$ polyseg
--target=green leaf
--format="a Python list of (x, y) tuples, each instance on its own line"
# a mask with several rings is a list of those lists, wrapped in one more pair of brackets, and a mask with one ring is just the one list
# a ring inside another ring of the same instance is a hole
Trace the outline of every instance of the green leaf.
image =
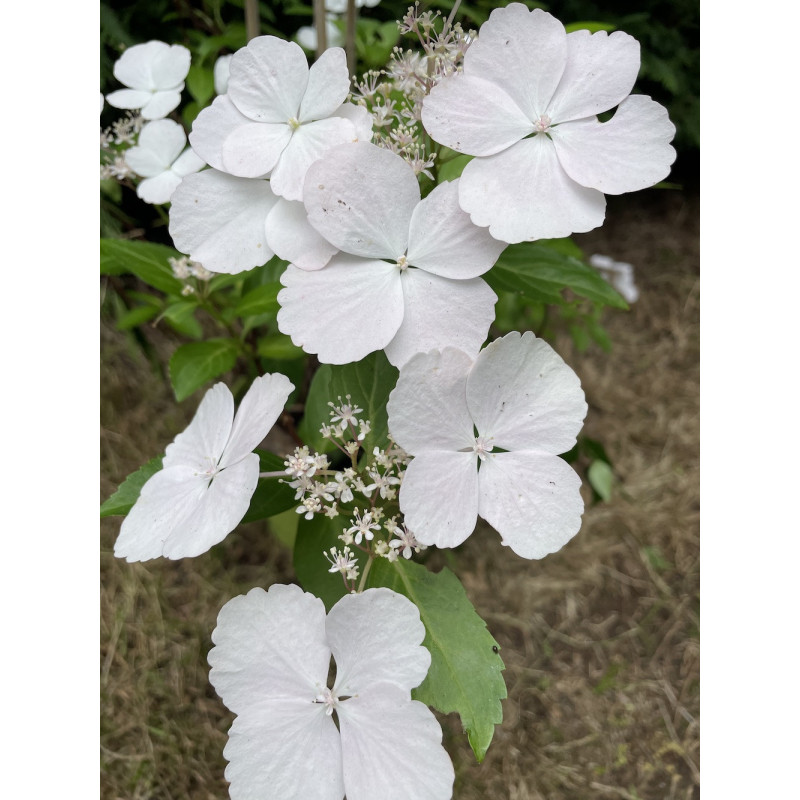
[(323, 365), (317, 371), (312, 381), (306, 403), (304, 416), (298, 428), (298, 432), (305, 443), (318, 450), (327, 445), (319, 433), (321, 425), (330, 423), (328, 401), (338, 403), (338, 397), (346, 398), (347, 393), (351, 395), (352, 402), (364, 411), (358, 417), (371, 421), (371, 431), (363, 442), (365, 452), (371, 453), (375, 445), (384, 446), (388, 433), (388, 422), (386, 407), (389, 395), (397, 382), (398, 370), (390, 364), (382, 350), (368, 356), (359, 362), (343, 365)]
[[(343, 517), (331, 519), (322, 515), (316, 515), (310, 520), (300, 517), (295, 541), (293, 559), (295, 574), (302, 587), (320, 598), (328, 611), (342, 597), (348, 592), (341, 574), (328, 572), (330, 565), (326, 560), (324, 554), (329, 552), (333, 546), (341, 550), (342, 542), (337, 538), (345, 526)], [(352, 553), (357, 559), (362, 571), (366, 562), (366, 554), (355, 548)]]
[(214, 93), (214, 85), (213, 70), (209, 67), (205, 67), (197, 63), (190, 67), (186, 80), (186, 87), (194, 100), (201, 106), (206, 106)]
[(495, 265), (484, 277), (492, 288), (516, 292), (533, 301), (560, 304), (565, 302), (561, 292), (567, 288), (580, 296), (599, 303), (622, 309), (629, 308), (624, 300), (595, 269), (573, 257), (565, 255), (546, 245), (528, 242), (509, 246), (503, 252)]
[(142, 305), (134, 308), (121, 315), (117, 321), (116, 326), (118, 330), (129, 330), (142, 324), (148, 321), (154, 317), (159, 313), (159, 308), (152, 305)]
[(163, 317), (177, 332), (188, 337), (198, 339), (202, 338), (203, 334), (202, 327), (194, 315), (197, 308), (197, 302), (191, 301), (185, 301), (177, 302), (169, 306), (164, 312)]
[(183, 345), (176, 350), (169, 362), (169, 372), (176, 398), (179, 402), (183, 400), (208, 381), (233, 368), (236, 362), (239, 348), (238, 343), (232, 339), (210, 339), (203, 342), (194, 342)]
[(412, 692), (412, 697), (445, 713), (458, 712), (477, 760), (482, 761), (492, 740), (494, 729), (502, 720), (501, 700), (508, 696), (501, 672), (504, 668), (497, 644), (469, 600), (459, 579), (447, 568), (436, 574), (419, 564), (401, 559), (393, 564), (380, 557), (373, 565), (368, 582), (371, 587), (385, 586), (408, 597), (417, 607), (426, 630), (424, 645), (431, 652), (431, 667), (424, 682)]
[(273, 334), (259, 338), (257, 345), (257, 351), (259, 355), (265, 358), (280, 360), (289, 360), (298, 358), (304, 355), (302, 349), (293, 344), (291, 340), (288, 336), (281, 334)]
[(590, 465), (587, 471), (587, 477), (591, 486), (597, 493), (603, 501), (608, 502), (611, 498), (614, 479), (613, 472), (609, 464), (601, 460), (595, 460)]
[(472, 160), (473, 156), (467, 155), (460, 155), (441, 163), (438, 173), (439, 183), (455, 180), (460, 177), (466, 165)]
[(138, 498), (142, 488), (149, 478), (162, 468), (163, 456), (157, 456), (129, 475), (118, 488), (100, 507), (100, 517), (119, 515), (126, 515), (133, 506)]
[[(298, 504), (294, 497), (296, 491), (284, 483), (280, 483), (278, 478), (260, 479), (251, 501), (249, 508), (242, 521), (244, 523), (271, 517), (292, 508)], [(256, 453), (260, 459), (260, 471), (265, 472), (284, 471), (285, 466), (283, 458), (267, 451), (256, 449)]]
[(593, 33), (601, 31), (612, 31), (616, 30), (616, 26), (614, 24), (596, 21), (578, 21), (564, 26), (567, 33), (579, 30), (587, 30)]
[(279, 282), (270, 282), (257, 287), (250, 291), (241, 298), (234, 308), (235, 316), (244, 317), (266, 313), (277, 312), (279, 308), (277, 296), (282, 287)]
[(183, 285), (173, 274), (167, 259), (182, 257), (179, 252), (163, 245), (140, 241), (117, 239), (100, 239), (100, 269), (102, 274), (119, 274), (132, 273), (151, 286), (168, 294), (180, 295)]

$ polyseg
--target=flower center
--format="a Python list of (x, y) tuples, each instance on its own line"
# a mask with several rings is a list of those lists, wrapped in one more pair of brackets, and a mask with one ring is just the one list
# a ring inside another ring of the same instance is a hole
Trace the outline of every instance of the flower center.
[(317, 695), (314, 702), (324, 704), (326, 707), (325, 711), (326, 715), (331, 716), (334, 710), (338, 705), (339, 699), (327, 686), (321, 693)]
[(484, 461), (489, 453), (493, 450), (493, 446), (491, 443), (493, 437), (483, 438), (485, 437), (477, 436), (473, 447), (473, 451), (481, 461)]
[(301, 125), (301, 124), (296, 118), (292, 117), (286, 122), (292, 130), (292, 131), (296, 131)]
[(407, 256), (404, 254), (397, 259), (396, 264), (402, 273), (408, 266), (407, 261)]
[(546, 115), (542, 115), (538, 121), (534, 123), (535, 132), (540, 133), (547, 133), (549, 129), (552, 122), (550, 116)]

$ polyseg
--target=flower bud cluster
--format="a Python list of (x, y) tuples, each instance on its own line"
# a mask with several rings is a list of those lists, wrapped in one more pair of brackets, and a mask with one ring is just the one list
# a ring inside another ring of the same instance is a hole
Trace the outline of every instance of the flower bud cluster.
[(189, 282), (190, 278), (194, 278), (202, 282), (208, 282), (215, 274), (204, 267), (198, 262), (193, 261), (187, 256), (183, 256), (179, 258), (169, 258), (168, 261), (174, 276), (178, 279), (185, 282), (181, 295), (188, 296), (195, 292), (195, 287)]
[(439, 12), (419, 12), (419, 6), (416, 2), (398, 24), (401, 33), (417, 35), (423, 52), (394, 47), (387, 70), (366, 72), (360, 81), (354, 79), (356, 89), (352, 94), (352, 100), (368, 109), (373, 118), (373, 142), (403, 157), (413, 168), (416, 175), (423, 174), (433, 179), (430, 169), (434, 166), (435, 153), (426, 153), (425, 134), (421, 124), (422, 103), (425, 97), (438, 82), (459, 70), (467, 49), (477, 35), (475, 31), (464, 32), (459, 22), (454, 25), (439, 22)]
[(129, 147), (136, 144), (136, 139), (145, 122), (139, 113), (129, 111), (125, 116), (117, 120), (108, 128), (101, 130), (100, 139), (101, 160), (100, 167), (100, 180), (115, 179), (121, 181), (136, 175), (125, 160), (124, 151)]

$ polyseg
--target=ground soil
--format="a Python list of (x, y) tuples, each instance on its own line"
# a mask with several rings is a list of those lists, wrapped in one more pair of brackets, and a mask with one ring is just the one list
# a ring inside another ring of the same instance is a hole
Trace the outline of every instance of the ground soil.
[[(634, 264), (641, 295), (629, 312), (607, 312), (604, 321), (614, 346), (610, 354), (594, 346), (579, 354), (567, 335), (552, 343), (581, 378), (589, 405), (585, 433), (605, 446), (617, 480), (611, 501), (592, 504), (589, 491), (582, 531), (560, 552), (534, 563), (516, 558), (490, 529), (481, 529), (454, 553), (454, 566), (471, 599), (502, 648), (509, 699), (503, 702), (504, 719), (483, 764), (476, 764), (456, 716), (440, 717), (456, 771), (455, 799), (528, 800), (690, 800), (699, 796), (699, 226), (697, 200), (677, 192), (652, 190), (629, 198), (611, 198), (604, 228), (575, 238), (587, 254), (600, 253)], [(290, 555), (260, 522), (245, 526), (203, 557), (175, 562), (126, 563), (112, 557), (120, 519), (111, 517), (101, 525), (101, 579), (102, 795), (109, 800), (151, 798), (203, 800), (228, 797), (222, 752), (231, 718), (208, 682), (206, 658), (218, 609), (231, 597), (257, 585), (293, 580)], [(149, 340), (157, 358), (150, 362), (131, 338), (102, 323), (101, 494), (104, 499), (127, 474), (158, 453), (190, 419), (196, 400), (176, 405), (158, 364), (177, 343), (167, 338)]]

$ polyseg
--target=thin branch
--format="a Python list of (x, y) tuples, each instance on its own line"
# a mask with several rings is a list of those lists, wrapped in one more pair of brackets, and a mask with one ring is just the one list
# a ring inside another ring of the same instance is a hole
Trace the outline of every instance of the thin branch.
[(317, 42), (316, 55), (317, 59), (324, 53), (327, 48), (326, 11), (325, 6), (325, 0), (313, 0), (313, 17), (317, 38)]
[(345, 48), (348, 73), (351, 77), (355, 77), (356, 61), (356, 24), (357, 10), (355, 0), (348, 0), (346, 18)]
[(244, 10), (245, 18), (246, 38), (248, 42), (254, 38), (260, 35), (260, 17), (259, 13), (258, 0), (244, 0)]

